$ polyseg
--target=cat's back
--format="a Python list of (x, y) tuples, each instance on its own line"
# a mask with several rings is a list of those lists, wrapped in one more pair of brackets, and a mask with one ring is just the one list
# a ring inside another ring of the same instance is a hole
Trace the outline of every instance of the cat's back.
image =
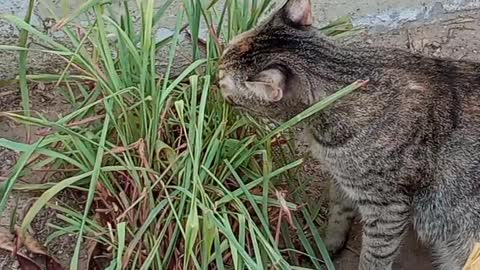
[[(350, 114), (350, 123), (356, 127), (356, 139), (352, 139), (347, 149), (337, 149), (346, 153), (340, 160), (356, 157), (355, 163), (359, 163), (358, 157), (364, 156), (367, 161), (378, 155), (376, 164), (393, 162), (398, 157), (383, 149), (399, 149), (396, 153), (402, 153), (404, 159), (411, 161), (424, 174), (447, 174), (451, 172), (469, 171), (474, 176), (469, 179), (480, 180), (480, 63), (441, 58), (432, 58), (397, 49), (371, 48), (356, 48), (356, 53), (364, 59), (366, 77), (371, 78), (372, 88), (338, 103), (338, 107)], [(363, 162), (363, 167), (369, 167)]]
[(389, 74), (386, 79), (395, 81), (392, 85), (403, 89), (400, 97), (406, 101), (418, 102), (418, 108), (427, 113), (431, 120), (450, 124), (453, 131), (461, 128), (465, 132), (475, 131), (480, 138), (480, 62), (465, 60), (458, 60), (447, 58), (434, 58), (399, 49), (389, 49), (377, 48), (375, 49), (365, 49), (368, 53), (377, 55), (369, 58), (378, 65), (380, 70), (385, 70), (385, 74)]
[[(409, 69), (412, 79), (411, 87), (416, 91), (426, 91), (425, 98), (420, 101), (416, 109), (422, 110), (425, 121), (421, 122), (421, 128), (425, 128), (430, 133), (429, 137), (433, 145), (433, 151), (438, 154), (438, 170), (449, 167), (450, 170), (468, 170), (478, 175), (476, 179), (480, 179), (480, 63), (466, 60), (456, 60), (445, 58), (435, 58), (412, 54), (405, 54), (405, 68)], [(450, 167), (442, 162), (450, 163)]]
[(452, 136), (457, 137), (464, 137), (468, 140), (473, 139), (480, 141), (480, 63), (469, 61), (461, 61), (449, 59), (429, 58), (419, 58), (420, 60), (416, 68), (424, 79), (429, 90), (432, 103), (432, 109), (439, 118), (434, 120), (450, 123)]
[(415, 55), (412, 68), (418, 75), (418, 80), (424, 83), (429, 99), (424, 105), (425, 118), (427, 123), (425, 127), (430, 133), (432, 155), (433, 175), (435, 179), (433, 187), (435, 191), (431, 195), (442, 203), (463, 202), (458, 205), (470, 204), (475, 205), (480, 202), (480, 171), (480, 63), (466, 60), (462, 61), (457, 60), (423, 57)]

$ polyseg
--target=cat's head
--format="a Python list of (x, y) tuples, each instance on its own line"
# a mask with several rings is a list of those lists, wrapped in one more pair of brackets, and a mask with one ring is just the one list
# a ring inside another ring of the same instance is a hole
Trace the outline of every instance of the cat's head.
[(313, 85), (309, 74), (313, 59), (308, 56), (315, 52), (308, 49), (310, 40), (314, 39), (318, 31), (311, 26), (313, 22), (311, 0), (290, 0), (267, 20), (255, 28), (237, 36), (227, 46), (220, 60), (219, 73), (219, 85), (223, 95), (228, 102), (255, 115), (266, 116), (278, 120), (284, 120), (303, 110), (312, 103), (313, 95)]

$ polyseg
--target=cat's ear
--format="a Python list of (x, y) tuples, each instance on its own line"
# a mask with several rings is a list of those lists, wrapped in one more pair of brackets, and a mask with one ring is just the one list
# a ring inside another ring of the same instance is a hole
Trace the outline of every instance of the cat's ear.
[(272, 68), (273, 69), (268, 69), (261, 72), (257, 75), (251, 79), (245, 82), (246, 87), (248, 88), (258, 96), (261, 98), (271, 102), (276, 102), (280, 101), (283, 97), (285, 91), (286, 85), (286, 76), (283, 72), (278, 69)]
[(290, 23), (297, 27), (307, 27), (312, 25), (313, 23), (312, 7), (311, 0), (288, 0), (286, 4), (282, 7), (281, 11), (284, 19), (286, 19), (288, 24)]

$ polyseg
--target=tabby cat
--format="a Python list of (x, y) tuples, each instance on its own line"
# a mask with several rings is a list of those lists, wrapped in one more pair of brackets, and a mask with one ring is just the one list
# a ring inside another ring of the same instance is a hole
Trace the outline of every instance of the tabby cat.
[(334, 180), (331, 213), (326, 239), (329, 250), (334, 253), (343, 247), (355, 208), (359, 211), (363, 224), (362, 250), (358, 269), (362, 270), (391, 269), (409, 225), (412, 224), (420, 240), (432, 248), (437, 269), (461, 270), (474, 244), (480, 237), (480, 63), (431, 58), (401, 50), (342, 44), (325, 38), (313, 25), (311, 0), (289, 0), (272, 16), (254, 29), (237, 36), (226, 48), (221, 59), (219, 75), (219, 85), (226, 100), (237, 108), (257, 116), (284, 121), (294, 116), (316, 102), (357, 80), (368, 80), (368, 84), (342, 99), (303, 123), (310, 139), (309, 145), (314, 156), (323, 161)]

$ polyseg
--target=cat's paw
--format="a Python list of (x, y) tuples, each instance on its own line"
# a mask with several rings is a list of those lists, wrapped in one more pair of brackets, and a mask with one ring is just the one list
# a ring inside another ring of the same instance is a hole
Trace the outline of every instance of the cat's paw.
[(327, 234), (327, 235), (324, 240), (324, 243), (330, 256), (331, 255), (332, 256), (340, 252), (345, 246), (346, 241), (346, 237), (344, 235), (334, 234)]

